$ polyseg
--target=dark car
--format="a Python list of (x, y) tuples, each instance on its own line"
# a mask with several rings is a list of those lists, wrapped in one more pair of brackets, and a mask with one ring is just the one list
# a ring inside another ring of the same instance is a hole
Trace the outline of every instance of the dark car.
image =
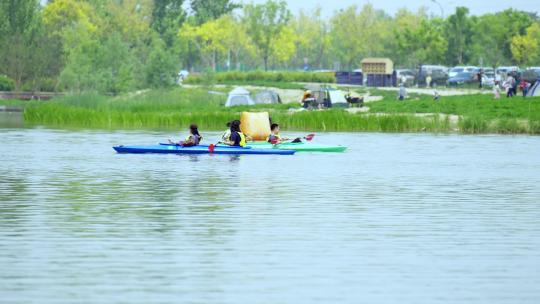
[(449, 86), (458, 86), (462, 85), (469, 84), (477, 83), (478, 81), (475, 73), (471, 72), (460, 72), (462, 73), (458, 73), (455, 77), (449, 78), (447, 82)]
[(537, 81), (536, 80), (540, 78), (540, 69), (534, 68), (532, 68), (525, 71), (521, 74), (521, 79), (533, 84)]
[(426, 82), (427, 76), (431, 76), (431, 82), (430, 86), (445, 85), (447, 82), (448, 78), (448, 74), (444, 70), (440, 69), (433, 69), (428, 72), (424, 71), (417, 77), (417, 83), (419, 86), (423, 86), (427, 85)]

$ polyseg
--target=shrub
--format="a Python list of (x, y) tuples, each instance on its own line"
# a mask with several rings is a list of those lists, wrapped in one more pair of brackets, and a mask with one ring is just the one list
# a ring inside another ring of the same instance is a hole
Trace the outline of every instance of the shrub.
[[(335, 77), (333, 73), (294, 72), (283, 71), (277, 72), (251, 71), (247, 72), (231, 71), (229, 72), (221, 72), (215, 74), (215, 81), (218, 83), (242, 83), (265, 82), (307, 82), (330, 83), (335, 83)], [(190, 75), (186, 81), (189, 84), (196, 84), (205, 83), (205, 79)]]
[(14, 82), (12, 79), (6, 76), (0, 75), (0, 91), (12, 91), (14, 88), (15, 87)]

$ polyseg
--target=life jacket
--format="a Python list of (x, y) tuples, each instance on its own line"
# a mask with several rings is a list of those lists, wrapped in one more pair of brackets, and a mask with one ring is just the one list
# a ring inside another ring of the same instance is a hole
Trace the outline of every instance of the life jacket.
[(191, 134), (187, 136), (185, 140), (186, 142), (191, 140), (192, 138), (194, 142), (194, 145), (199, 145), (200, 142), (202, 138), (201, 136)]
[(278, 140), (279, 141), (281, 140), (281, 136), (279, 135), (274, 134), (270, 134), (266, 139), (267, 142), (272, 142), (272, 137)]
[[(248, 144), (246, 143), (246, 139), (245, 135), (242, 132), (238, 131), (239, 132), (233, 131), (232, 130), (229, 138), (229, 142), (230, 140), (232, 143), (232, 135), (235, 133), (237, 133), (240, 138), (240, 140), (238, 144), (240, 147), (244, 147)], [(235, 142), (233, 142), (234, 147), (235, 146), (236, 146)]]
[(241, 139), (240, 141), (240, 145), (241, 147), (245, 147), (246, 145), (246, 139), (245, 135), (241, 132), (237, 132), (239, 135)]

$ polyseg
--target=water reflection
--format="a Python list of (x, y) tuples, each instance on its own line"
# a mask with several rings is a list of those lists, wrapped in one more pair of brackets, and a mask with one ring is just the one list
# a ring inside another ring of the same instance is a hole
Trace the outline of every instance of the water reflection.
[(319, 134), (317, 140), (350, 142), (350, 152), (343, 154), (301, 154), (293, 156), (159, 155), (117, 155), (109, 147), (119, 143), (152, 143), (171, 136), (160, 132), (53, 131), (45, 129), (0, 129), (0, 279), (2, 301), (8, 303), (28, 303), (40, 298), (45, 302), (72, 302), (189, 303), (236, 303), (249, 302), (274, 303), (357, 303), (359, 298), (371, 303), (536, 303), (540, 296), (537, 266), (540, 243), (540, 187), (540, 155), (540, 139), (536, 137), (399, 135), (383, 134)]

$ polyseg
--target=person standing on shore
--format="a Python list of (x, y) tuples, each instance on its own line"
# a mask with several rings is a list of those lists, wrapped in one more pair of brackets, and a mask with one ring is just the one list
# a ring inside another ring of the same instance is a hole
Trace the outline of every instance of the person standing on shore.
[(513, 92), (515, 83), (515, 80), (513, 76), (511, 75), (509, 75), (505, 83), (505, 86), (507, 98), (513, 97), (514, 96)]
[(431, 73), (429, 73), (426, 78), (426, 87), (429, 88), (431, 87), (432, 78)]
[(500, 87), (499, 82), (495, 82), (494, 87), (493, 85), (493, 90), (494, 98), (495, 100), (499, 100), (500, 98)]
[(483, 71), (484, 70), (480, 69), (477, 74), (477, 79), (479, 83), (479, 89), (482, 89), (483, 87), (482, 79), (483, 77)]
[(515, 73), (514, 71), (513, 76), (513, 80), (514, 78), (513, 84), (513, 88), (512, 86), (513, 92), (513, 96), (517, 96), (518, 87), (520, 82), (520, 78), (516, 71)]
[(406, 95), (406, 89), (404, 85), (402, 84), (400, 84), (398, 100), (403, 101), (405, 99)]
[(524, 99), (527, 95), (529, 88), (529, 83), (523, 79), (522, 78), (520, 85), (521, 90), (522, 90), (523, 97)]

